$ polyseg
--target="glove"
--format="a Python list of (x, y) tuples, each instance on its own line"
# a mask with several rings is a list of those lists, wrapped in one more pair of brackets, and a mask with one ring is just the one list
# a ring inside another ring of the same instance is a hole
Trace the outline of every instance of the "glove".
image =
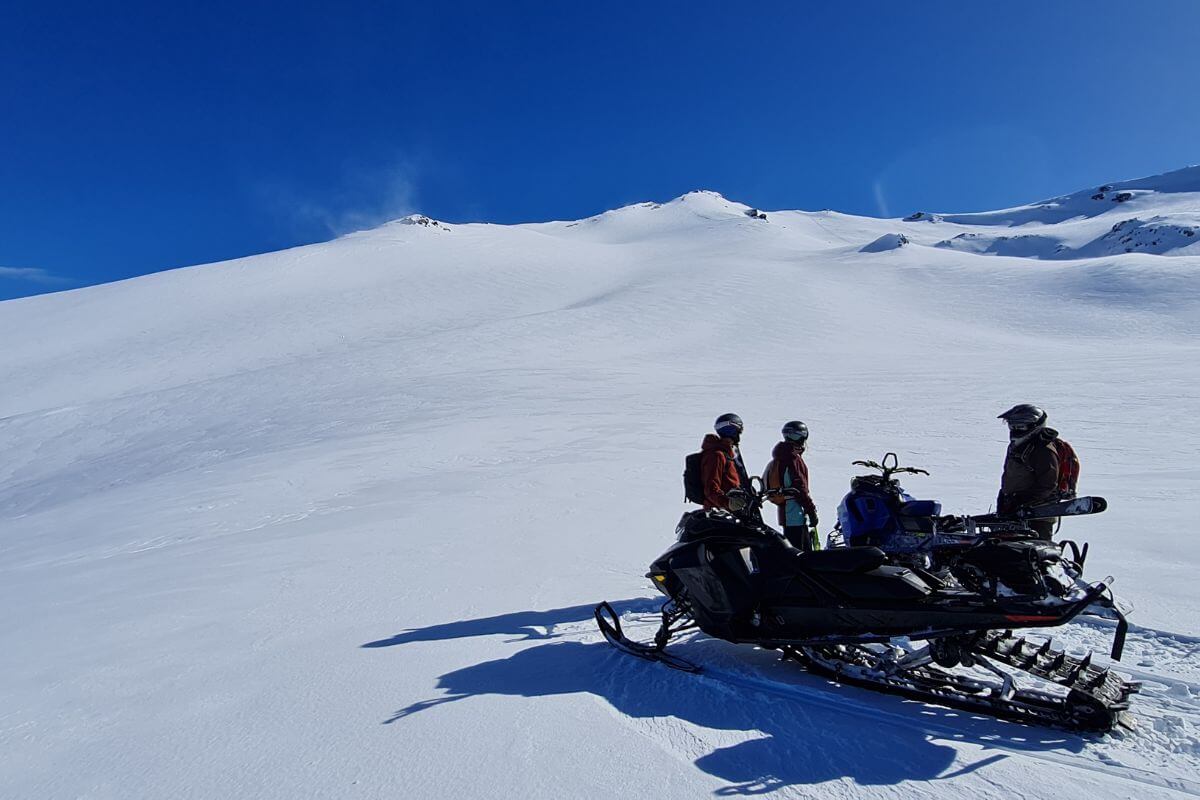
[(815, 530), (819, 524), (817, 515), (815, 511), (808, 515), (809, 525)]
[(734, 489), (727, 493), (728, 506), (730, 511), (739, 512), (745, 509), (748, 504), (748, 499), (744, 490)]

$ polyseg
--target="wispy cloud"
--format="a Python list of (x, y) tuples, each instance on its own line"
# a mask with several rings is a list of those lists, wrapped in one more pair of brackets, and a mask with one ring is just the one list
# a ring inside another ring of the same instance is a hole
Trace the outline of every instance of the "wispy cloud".
[(881, 180), (876, 180), (873, 187), (874, 195), (875, 200), (881, 217), (886, 218), (891, 217), (885, 195), (883, 185)]
[(49, 273), (45, 270), (36, 268), (24, 268), (0, 266), (0, 279), (21, 281), (45, 285), (65, 285), (71, 283), (69, 279)]
[(339, 182), (321, 198), (314, 198), (310, 192), (303, 192), (284, 184), (272, 183), (258, 187), (261, 199), (294, 226), (310, 232), (315, 229), (325, 234), (337, 236), (375, 227), (417, 211), (418, 194), (417, 187), (419, 171), (412, 161), (398, 159), (388, 165), (371, 167), (361, 164), (348, 164), (344, 169)]
[(955, 212), (984, 210), (1028, 202), (1044, 189), (1030, 190), (1030, 185), (1037, 185), (1056, 173), (1056, 160), (1041, 132), (1021, 123), (995, 123), (956, 125), (942, 128), (939, 133), (914, 142), (891, 153), (891, 160), (877, 173), (873, 186), (875, 204), (883, 217), (890, 217), (893, 203), (903, 215), (921, 210)]

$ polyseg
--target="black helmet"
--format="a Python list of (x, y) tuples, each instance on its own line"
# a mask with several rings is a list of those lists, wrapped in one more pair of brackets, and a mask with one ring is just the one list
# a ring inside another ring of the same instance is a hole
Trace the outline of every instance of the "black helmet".
[(1004, 420), (1009, 426), (1012, 433), (1019, 435), (1031, 432), (1045, 425), (1047, 418), (1046, 412), (1037, 406), (1030, 404), (1018, 404), (997, 417)]
[(738, 415), (731, 413), (726, 413), (717, 418), (714, 424), (714, 430), (720, 436), (725, 438), (738, 439), (745, 428), (743, 422)]
[(795, 421), (786, 422), (782, 429), (782, 434), (785, 440), (793, 442), (802, 443), (806, 442), (809, 436), (809, 432), (807, 427), (802, 421)]

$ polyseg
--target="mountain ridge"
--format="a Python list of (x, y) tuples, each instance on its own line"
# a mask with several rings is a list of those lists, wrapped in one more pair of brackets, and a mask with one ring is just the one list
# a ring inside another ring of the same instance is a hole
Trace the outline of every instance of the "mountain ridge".
[[(828, 209), (817, 211), (789, 209), (768, 210), (726, 197), (716, 190), (696, 189), (664, 202), (645, 201), (629, 204), (577, 220), (519, 223), (499, 227), (555, 231), (590, 231), (611, 243), (626, 243), (684, 227), (696, 220), (709, 222), (736, 221), (768, 222), (807, 219), (812, 226), (823, 220), (850, 222), (864, 231), (863, 239), (842, 239), (866, 252), (884, 252), (910, 243), (980, 255), (999, 255), (1048, 260), (1076, 260), (1138, 252), (1154, 255), (1200, 255), (1200, 166), (1194, 165), (1151, 176), (1117, 181), (1035, 202), (993, 211), (959, 213), (917, 212), (898, 219), (855, 215)], [(455, 223), (438, 222), (422, 216), (425, 224), (447, 230)], [(624, 225), (619, 234), (604, 236), (606, 229)], [(458, 223), (462, 226), (494, 223)]]

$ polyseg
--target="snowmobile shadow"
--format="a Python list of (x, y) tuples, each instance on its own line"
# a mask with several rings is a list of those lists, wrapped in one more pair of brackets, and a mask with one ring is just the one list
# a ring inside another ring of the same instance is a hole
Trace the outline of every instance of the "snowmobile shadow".
[[(437, 686), (446, 694), (398, 710), (385, 724), (392, 724), (438, 705), (490, 694), (535, 698), (584, 692), (604, 699), (652, 738), (661, 735), (663, 719), (677, 721), (671, 726), (683, 731), (695, 727), (744, 735), (742, 742), (697, 754), (706, 738), (730, 739), (729, 734), (671, 736), (661, 744), (669, 749), (672, 742), (682, 742), (699, 769), (730, 784), (716, 791), (716, 795), (749, 795), (770, 792), (787, 786), (850, 778), (862, 785), (891, 785), (909, 781), (952, 779), (1006, 758), (1014, 750), (1072, 749), (1070, 735), (1018, 726), (845, 687), (846, 692), (857, 692), (843, 707), (837, 702), (806, 702), (802, 695), (787, 697), (732, 686), (717, 676), (689, 675), (616, 652), (606, 644), (566, 640), (531, 646), (509, 657), (478, 664), (441, 675)], [(950, 744), (937, 741), (969, 743), (1006, 750), (952, 770), (958, 752)], [(870, 711), (880, 705), (887, 711), (875, 719)]]
[[(584, 622), (590, 631), (595, 630), (592, 620), (594, 603), (543, 611), (525, 611), (472, 620), (462, 620), (416, 629), (405, 630), (389, 638), (362, 644), (362, 648), (383, 648), (417, 642), (435, 641), (487, 635), (511, 634), (520, 637), (514, 641), (558, 638), (562, 634), (554, 632), (556, 627), (570, 624), (577, 628)], [(617, 612), (656, 613), (663, 602), (663, 598), (636, 598), (611, 604)]]

